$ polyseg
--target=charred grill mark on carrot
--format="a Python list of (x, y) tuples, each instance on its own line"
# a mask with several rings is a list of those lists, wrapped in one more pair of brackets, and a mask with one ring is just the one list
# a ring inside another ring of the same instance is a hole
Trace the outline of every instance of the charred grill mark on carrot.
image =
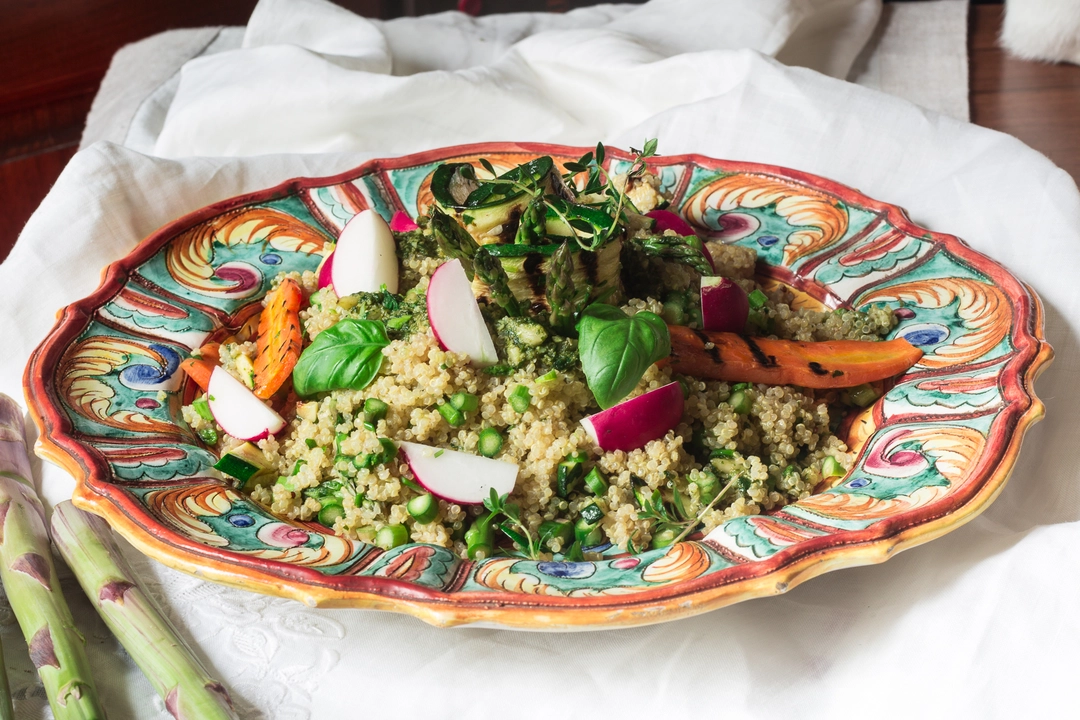
[(748, 337), (742, 337), (753, 356), (756, 362), (765, 368), (773, 368), (777, 366), (776, 356), (766, 355), (752, 338)]
[(723, 360), (718, 349), (703, 332), (697, 330), (693, 330), (696, 336), (700, 339), (705, 350), (714, 363), (718, 364), (722, 364)]

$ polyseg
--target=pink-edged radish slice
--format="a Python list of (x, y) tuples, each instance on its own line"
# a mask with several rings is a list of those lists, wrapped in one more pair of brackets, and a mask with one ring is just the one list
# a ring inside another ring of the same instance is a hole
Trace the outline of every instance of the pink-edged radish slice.
[(331, 275), (334, 255), (332, 252), (324, 258), (318, 267), (316, 272), (318, 277), (317, 286), (320, 290), (333, 284)]
[(646, 214), (646, 217), (652, 218), (655, 222), (653, 230), (658, 234), (662, 234), (668, 230), (672, 230), (677, 234), (681, 236), (696, 236), (696, 233), (692, 226), (680, 215), (670, 210), (652, 210)]
[(419, 229), (419, 226), (415, 223), (413, 219), (403, 212), (397, 211), (392, 217), (388, 227), (394, 232), (401, 233), (408, 232)]
[(400, 447), (414, 476), (430, 493), (449, 501), (461, 504), (479, 504), (488, 498), (493, 487), (500, 496), (512, 492), (515, 486), (519, 468), (517, 464), (457, 451), (408, 442), (399, 442)]
[[(663, 234), (668, 229), (683, 237), (697, 237), (696, 231), (685, 219), (675, 212), (668, 210), (653, 210), (645, 215), (655, 221), (653, 230), (658, 234)], [(706, 244), (702, 242), (702, 253), (715, 273), (715, 264)]]
[(434, 336), (442, 349), (468, 355), (472, 363), (482, 367), (496, 364), (498, 359), (496, 349), (473, 292), (472, 287), (459, 260), (455, 259), (441, 265), (431, 277), (426, 297), (429, 320)]
[(744, 333), (750, 309), (747, 293), (736, 283), (730, 279), (717, 276), (702, 276), (701, 281), (701, 300), (703, 328), (708, 331)]
[(330, 273), (335, 293), (340, 297), (360, 292), (378, 292), (384, 284), (390, 293), (396, 293), (398, 288), (398, 264), (395, 241), (388, 225), (375, 210), (365, 209), (349, 220), (340, 234), (334, 251)]
[(678, 424), (683, 414), (684, 400), (681, 387), (676, 381), (582, 419), (581, 423), (592, 440), (605, 452), (620, 450), (628, 452), (643, 446), (648, 442), (662, 437)]
[(216, 421), (226, 433), (236, 438), (253, 442), (263, 439), (282, 430), (286, 424), (283, 418), (261, 400), (242, 383), (220, 367), (215, 367), (211, 374), (206, 393), (209, 407)]

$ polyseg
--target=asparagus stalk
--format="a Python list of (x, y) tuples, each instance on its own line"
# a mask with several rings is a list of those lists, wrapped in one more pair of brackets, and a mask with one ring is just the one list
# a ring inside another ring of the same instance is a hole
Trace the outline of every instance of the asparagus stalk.
[(53, 540), (101, 616), (149, 680), (173, 717), (179, 720), (233, 720), (237, 718), (225, 688), (210, 676), (181, 639), (173, 626), (158, 610), (151, 598), (136, 583), (131, 569), (120, 552), (106, 523), (100, 518), (80, 511), (68, 500), (54, 507), (52, 518)]
[(516, 317), (522, 314), (521, 309), (509, 286), (509, 280), (506, 272), (500, 260), (494, 256), (485, 248), (481, 247), (474, 256), (474, 268), (477, 277), (489, 286), (489, 293), (491, 297), (509, 316)]
[(480, 247), (467, 230), (452, 217), (443, 212), (438, 207), (432, 207), (430, 219), (430, 228), (443, 255), (452, 259), (459, 259), (470, 281), (474, 277), (473, 259)]
[(28, 644), (31, 659), (37, 669), (56, 720), (104, 718), (85, 652), (85, 640), (78, 631), (62, 594), (52, 558), (43, 509), (30, 482), (31, 474), (24, 438), (22, 409), (10, 398), (0, 393), (0, 575), (10, 603)]
[(550, 323), (553, 329), (564, 334), (572, 331), (576, 318), (587, 302), (591, 291), (588, 287), (576, 288), (573, 276), (574, 262), (569, 241), (563, 243), (552, 255), (548, 264), (548, 276), (546, 284), (546, 291), (550, 312)]

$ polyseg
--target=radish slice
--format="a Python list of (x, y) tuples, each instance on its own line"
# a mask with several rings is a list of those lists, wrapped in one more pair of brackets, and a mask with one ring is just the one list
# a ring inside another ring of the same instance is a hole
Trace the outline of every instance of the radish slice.
[(489, 497), (492, 487), (500, 496), (512, 492), (515, 486), (519, 468), (517, 464), (488, 458), (453, 450), (437, 448), (410, 442), (399, 442), (400, 447), (417, 481), (433, 494), (452, 502), (462, 504), (479, 504)]
[(396, 293), (398, 288), (398, 264), (395, 241), (388, 225), (375, 211), (368, 209), (360, 212), (348, 221), (338, 238), (330, 273), (335, 292), (340, 297), (360, 292), (378, 292), (383, 285), (392, 293)]
[(390, 229), (394, 232), (403, 233), (419, 229), (419, 227), (413, 220), (413, 219), (403, 212), (397, 211), (393, 216), (389, 225)]
[(681, 388), (677, 382), (673, 382), (644, 394), (618, 404), (608, 409), (582, 419), (581, 423), (589, 436), (603, 451), (608, 452), (616, 450), (629, 451), (642, 447), (648, 442), (662, 437), (679, 423), (683, 413), (684, 399)]
[(328, 256), (326, 256), (320, 264), (317, 270), (318, 282), (318, 288), (321, 289), (333, 285), (331, 275), (334, 255), (332, 251)]
[(701, 299), (703, 328), (708, 331), (744, 333), (750, 309), (747, 294), (738, 284), (728, 278), (702, 276), (701, 281)]
[(678, 214), (669, 210), (652, 210), (645, 215), (655, 220), (654, 231), (658, 234), (662, 234), (667, 230), (672, 230), (680, 236), (696, 236), (696, 232), (690, 224)]
[(226, 433), (239, 439), (255, 442), (278, 432), (286, 425), (284, 419), (273, 410), (267, 406), (242, 383), (220, 367), (215, 367), (211, 374), (206, 394), (210, 410), (215, 420)]
[(427, 308), (431, 327), (437, 341), (442, 349), (468, 355), (474, 364), (482, 367), (497, 364), (497, 352), (472, 290), (471, 285), (459, 260), (455, 259), (440, 266), (431, 277), (427, 292)]

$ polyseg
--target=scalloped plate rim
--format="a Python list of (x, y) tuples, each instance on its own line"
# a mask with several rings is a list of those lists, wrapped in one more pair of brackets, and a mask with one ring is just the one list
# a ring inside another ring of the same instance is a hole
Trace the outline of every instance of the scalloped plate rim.
[[(744, 172), (779, 176), (879, 212), (896, 228), (910, 234), (938, 239), (959, 259), (970, 263), (997, 283), (1014, 284), (1021, 294), (1015, 318), (1027, 321), (1017, 328), (1016, 356), (1005, 363), (1001, 372), (1015, 375), (1021, 395), (1000, 412), (1006, 417), (1003, 441), (980, 459), (984, 465), (995, 464), (970, 490), (876, 523), (873, 527), (802, 541), (759, 561), (716, 570), (694, 579), (611, 597), (567, 598), (502, 592), (445, 592), (390, 578), (324, 575), (317, 571), (203, 546), (160, 524), (119, 487), (102, 480), (100, 461), (80, 444), (68, 418), (58, 410), (56, 390), (43, 371), (54, 367), (67, 342), (80, 332), (98, 307), (116, 294), (132, 272), (181, 231), (237, 207), (294, 195), (302, 190), (341, 183), (381, 171), (411, 167), (463, 155), (502, 152), (575, 155), (591, 149), (541, 143), (481, 143), (440, 148), (394, 158), (373, 159), (345, 172), (321, 178), (293, 178), (270, 188), (225, 199), (182, 216), (151, 233), (127, 255), (105, 267), (99, 287), (88, 296), (62, 309), (53, 328), (32, 355), (23, 378), (28, 407), (39, 430), (38, 453), (75, 476), (74, 504), (101, 516), (143, 553), (171, 567), (227, 585), (290, 598), (315, 606), (381, 609), (407, 613), (439, 627), (491, 622), (505, 627), (554, 630), (629, 627), (685, 617), (755, 597), (778, 594), (829, 570), (881, 562), (898, 552), (937, 538), (975, 517), (997, 497), (1011, 473), (1027, 429), (1044, 416), (1044, 406), (1034, 393), (1033, 382), (1054, 357), (1044, 336), (1042, 304), (1036, 294), (995, 261), (950, 234), (932, 232), (913, 223), (900, 207), (877, 201), (847, 186), (807, 173), (777, 166), (715, 159), (698, 154), (663, 156), (664, 164), (722, 165)], [(625, 153), (612, 149), (608, 156), (626, 158)], [(937, 506), (949, 499), (944, 513)]]

